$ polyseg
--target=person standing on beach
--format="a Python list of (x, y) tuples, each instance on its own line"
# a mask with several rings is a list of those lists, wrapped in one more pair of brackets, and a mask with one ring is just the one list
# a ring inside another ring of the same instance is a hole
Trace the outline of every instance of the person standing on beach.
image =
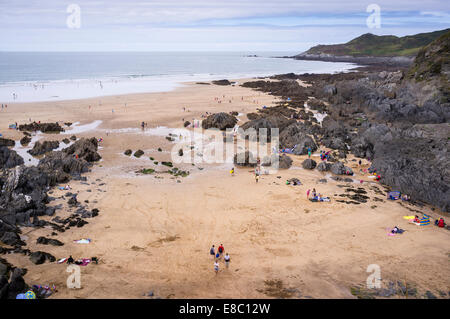
[(229, 268), (230, 258), (229, 254), (227, 252), (224, 258), (225, 264), (227, 269)]
[(218, 248), (218, 252), (220, 255), (221, 256), (222, 256), (224, 252), (224, 248), (222, 243)]
[(306, 195), (307, 193), (307, 199), (309, 199), (310, 189), (308, 189)]
[(214, 263), (214, 270), (217, 276), (219, 269), (219, 265), (217, 261)]
[(311, 156), (311, 149), (312, 148), (308, 147), (308, 158), (312, 157)]
[(210, 255), (214, 256), (213, 257), (214, 259), (215, 255), (215, 247), (213, 244), (212, 247), (210, 249)]

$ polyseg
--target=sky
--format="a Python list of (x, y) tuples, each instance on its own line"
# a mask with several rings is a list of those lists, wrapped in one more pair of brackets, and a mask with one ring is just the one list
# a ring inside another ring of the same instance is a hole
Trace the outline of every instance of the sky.
[(317, 44), (344, 43), (364, 33), (401, 36), (450, 28), (450, 0), (358, 0), (346, 1), (316, 0), (312, 1), (294, 0), (123, 0), (0, 0), (0, 51), (239, 51), (243, 52), (276, 51), (302, 52)]

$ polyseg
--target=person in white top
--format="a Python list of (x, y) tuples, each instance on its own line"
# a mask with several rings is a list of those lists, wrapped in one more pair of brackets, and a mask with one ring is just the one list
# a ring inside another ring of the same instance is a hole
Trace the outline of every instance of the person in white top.
[(229, 268), (230, 258), (229, 254), (227, 252), (224, 258), (225, 264), (227, 269)]
[(214, 269), (216, 274), (216, 276), (219, 270), (219, 263), (216, 261), (214, 264)]

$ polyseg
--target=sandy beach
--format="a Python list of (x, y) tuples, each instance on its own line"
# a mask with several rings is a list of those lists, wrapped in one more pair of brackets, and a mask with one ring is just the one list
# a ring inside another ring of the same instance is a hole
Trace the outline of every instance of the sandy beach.
[[(54, 102), (10, 103), (0, 114), (0, 125), (3, 137), (18, 140), (23, 136), (22, 132), (5, 129), (12, 123), (24, 124), (30, 121), (73, 123), (63, 134), (42, 134), (42, 140), (61, 140), (69, 136), (102, 138), (99, 152), (102, 158), (86, 176), (88, 182), (70, 181), (71, 193), (78, 193), (78, 201), (91, 209), (99, 208), (99, 216), (87, 220), (89, 224), (52, 236), (50, 228), (21, 228), (30, 251), (45, 251), (60, 259), (71, 255), (75, 258), (99, 257), (99, 263), (81, 267), (81, 289), (66, 288), (67, 264), (47, 263), (35, 266), (26, 255), (10, 254), (4, 257), (15, 266), (28, 268), (24, 278), (28, 284), (56, 285), (58, 292), (49, 298), (150, 298), (143, 295), (151, 291), (159, 298), (356, 298), (351, 292), (351, 287), (365, 284), (368, 276), (367, 267), (372, 264), (380, 265), (383, 286), (390, 281), (414, 285), (418, 291), (450, 291), (450, 272), (448, 243), (450, 231), (433, 226), (417, 226), (402, 217), (422, 212), (432, 215), (432, 220), (446, 215), (430, 207), (418, 207), (406, 202), (386, 200), (385, 188), (360, 170), (369, 166), (365, 159), (361, 168), (351, 155), (345, 160), (355, 173), (353, 184), (331, 180), (331, 174), (301, 168), (301, 162), (308, 157), (290, 155), (294, 162), (291, 168), (263, 176), (257, 184), (251, 168), (237, 168), (234, 177), (229, 174), (232, 164), (183, 165), (177, 166), (191, 173), (186, 177), (174, 177), (165, 173), (142, 175), (134, 173), (143, 168), (155, 168), (154, 161), (170, 161), (170, 151), (173, 146), (164, 133), (158, 134), (158, 127), (183, 128), (184, 121), (198, 119), (205, 113), (239, 112), (239, 125), (247, 121), (246, 114), (264, 106), (273, 106), (279, 100), (273, 96), (238, 86), (224, 86), (187, 83), (182, 87), (163, 93), (146, 93)], [(221, 259), (219, 273), (215, 274), (209, 248), (222, 244), (232, 258), (228, 270)], [(338, 202), (349, 188), (363, 188), (370, 200), (357, 205)], [(60, 198), (68, 191), (53, 189), (50, 195), (56, 198), (50, 205), (64, 205), (55, 214), (64, 218), (74, 212), (67, 204), (67, 198)], [(331, 202), (310, 202), (306, 196), (307, 190), (313, 188), (331, 198)], [(59, 247), (36, 244), (36, 239), (41, 236), (58, 239), (65, 244)], [(142, 150), (146, 153), (139, 159), (123, 155), (125, 149)], [(394, 225), (406, 230), (402, 235), (387, 236)], [(298, 178), (303, 183), (299, 186), (285, 185), (289, 178)], [(88, 237), (93, 241), (88, 244), (77, 244), (72, 241)], [(139, 127), (142, 121), (149, 123), (144, 131)], [(237, 79), (241, 84), (249, 79)]]

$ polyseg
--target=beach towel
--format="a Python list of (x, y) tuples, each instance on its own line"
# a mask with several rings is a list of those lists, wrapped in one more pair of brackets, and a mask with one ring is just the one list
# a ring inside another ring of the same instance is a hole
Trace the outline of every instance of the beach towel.
[(425, 226), (430, 224), (430, 219), (428, 215), (424, 214), (422, 218), (420, 220), (420, 226)]
[(415, 216), (403, 216), (403, 218), (407, 220), (411, 220), (415, 218)]
[(82, 266), (87, 266), (91, 261), (92, 260), (83, 258), (82, 261), (81, 267)]
[(9, 127), (9, 129), (15, 129), (18, 127), (14, 124), (10, 124)]
[(67, 262), (68, 258), (63, 258), (59, 260), (56, 262), (59, 264)]
[(392, 191), (388, 193), (388, 199), (392, 200), (396, 200), (400, 199), (401, 193), (398, 191)]
[(79, 240), (74, 240), (74, 243), (81, 244), (87, 244), (91, 242), (91, 239), (81, 239)]
[(386, 228), (387, 232), (388, 230), (387, 236), (394, 236), (398, 233), (392, 233), (392, 230), (395, 228)]

